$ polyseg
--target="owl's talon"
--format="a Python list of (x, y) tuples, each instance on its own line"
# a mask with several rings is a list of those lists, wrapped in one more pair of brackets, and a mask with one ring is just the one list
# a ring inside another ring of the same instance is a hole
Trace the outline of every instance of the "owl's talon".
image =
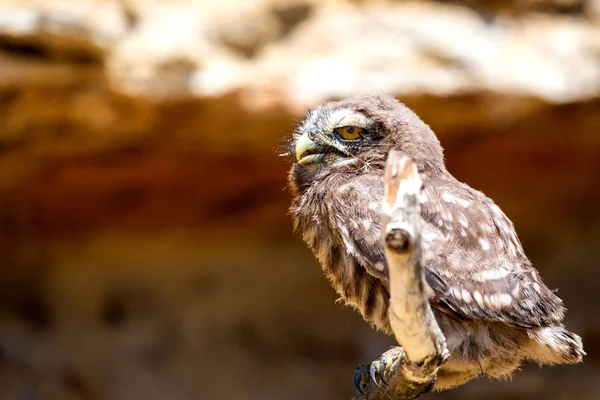
[(379, 381), (380, 377), (381, 364), (379, 360), (376, 360), (370, 365), (369, 370), (369, 375), (371, 379), (371, 380), (376, 386), (380, 386), (380, 385)]
[(357, 367), (354, 378), (354, 383), (357, 389), (362, 393), (364, 393), (364, 391), (371, 381), (369, 373), (369, 365), (362, 364)]
[(404, 350), (400, 347), (394, 347), (386, 352), (380, 356), (380, 360), (382, 368), (380, 374), (382, 381), (387, 382), (391, 374), (396, 368), (400, 362), (404, 359)]
[(362, 364), (357, 369), (354, 380), (356, 386), (361, 393), (371, 384), (379, 386), (383, 383), (387, 385), (389, 377), (399, 364), (404, 357), (404, 350), (400, 347), (394, 347), (381, 355), (369, 365)]
[(386, 369), (384, 364), (382, 362), (381, 367), (381, 368), (379, 372), (380, 373), (381, 381), (386, 385), (388, 385), (388, 382), (389, 372), (386, 372)]

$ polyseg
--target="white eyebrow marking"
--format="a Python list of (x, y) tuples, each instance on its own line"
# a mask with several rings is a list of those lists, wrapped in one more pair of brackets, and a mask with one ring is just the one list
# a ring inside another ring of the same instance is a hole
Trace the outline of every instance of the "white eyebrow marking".
[(343, 108), (334, 111), (327, 115), (328, 122), (331, 124), (331, 128), (335, 128), (345, 126), (357, 126), (362, 128), (366, 128), (367, 124), (367, 119), (363, 114), (347, 108)]

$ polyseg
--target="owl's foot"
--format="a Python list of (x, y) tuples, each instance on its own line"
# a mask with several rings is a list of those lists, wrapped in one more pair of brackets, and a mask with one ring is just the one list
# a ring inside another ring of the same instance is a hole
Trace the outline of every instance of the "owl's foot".
[(358, 390), (362, 393), (372, 383), (378, 386), (382, 383), (386, 384), (391, 375), (401, 363), (405, 356), (404, 350), (399, 346), (392, 348), (381, 355), (370, 364), (362, 364), (357, 368), (354, 379), (355, 384)]

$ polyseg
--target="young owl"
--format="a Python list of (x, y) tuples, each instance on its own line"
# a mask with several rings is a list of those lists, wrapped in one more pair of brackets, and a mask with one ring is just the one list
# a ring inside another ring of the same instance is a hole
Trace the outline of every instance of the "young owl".
[(434, 389), (442, 390), (462, 384), (482, 374), (496, 378), (506, 378), (525, 361), (531, 360), (540, 364), (579, 363), (584, 355), (581, 339), (563, 327), (564, 310), (561, 299), (545, 286), (539, 275), (525, 255), (512, 223), (491, 199), (454, 178), (445, 168), (442, 148), (435, 134), (420, 118), (404, 105), (391, 97), (364, 95), (336, 102), (329, 102), (309, 111), (305, 119), (293, 134), (292, 147), (295, 160), (289, 175), (289, 184), (293, 197), (291, 212), (295, 227), (317, 258), (336, 291), (346, 303), (356, 308), (371, 325), (392, 335), (387, 312), (389, 297), (388, 269), (381, 241), (380, 211), (384, 193), (384, 167), (390, 149), (400, 150), (413, 160), (424, 183), (421, 208), (422, 245), (426, 279), (435, 316), (446, 338), (451, 355), (441, 368)]

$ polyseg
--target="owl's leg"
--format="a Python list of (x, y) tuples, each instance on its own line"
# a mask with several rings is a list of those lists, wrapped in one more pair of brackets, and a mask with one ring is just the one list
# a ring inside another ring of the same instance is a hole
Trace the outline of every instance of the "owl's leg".
[(357, 389), (362, 392), (372, 383), (378, 386), (383, 382), (387, 384), (387, 380), (400, 364), (405, 357), (404, 351), (402, 347), (396, 346), (387, 351), (382, 354), (369, 364), (362, 364), (357, 368), (354, 379)]

